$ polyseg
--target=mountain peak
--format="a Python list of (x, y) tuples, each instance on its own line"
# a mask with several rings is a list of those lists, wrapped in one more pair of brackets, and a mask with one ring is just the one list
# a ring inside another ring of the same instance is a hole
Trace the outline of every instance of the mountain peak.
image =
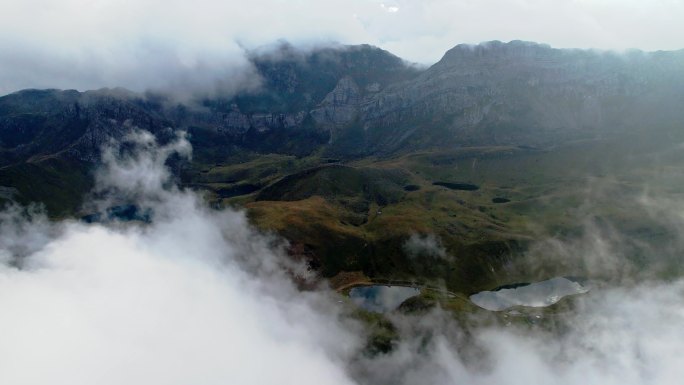
[(542, 44), (528, 41), (514, 40), (506, 43), (496, 40), (475, 45), (469, 44), (460, 44), (447, 51), (439, 63), (447, 63), (476, 60), (485, 60), (488, 58), (498, 60), (504, 57), (532, 57), (547, 56), (559, 51), (546, 44)]

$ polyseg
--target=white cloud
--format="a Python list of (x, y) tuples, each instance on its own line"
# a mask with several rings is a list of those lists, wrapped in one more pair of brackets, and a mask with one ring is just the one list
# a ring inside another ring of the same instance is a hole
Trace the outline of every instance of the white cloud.
[[(70, 221), (49, 223), (40, 215), (23, 216), (15, 210), (3, 216), (3, 228), (16, 227), (33, 235), (22, 239), (29, 251), (17, 252), (13, 241), (0, 237), (0, 249), (6, 263), (0, 264), (0, 339), (0, 381), (4, 384), (191, 384), (271, 384), (280, 383), (319, 384), (322, 377), (332, 384), (352, 384), (339, 362), (345, 360), (358, 341), (340, 319), (340, 313), (326, 292), (298, 293), (284, 269), (285, 258), (269, 239), (250, 229), (243, 214), (231, 211), (215, 212), (204, 208), (196, 195), (162, 187), (167, 180), (162, 161), (173, 150), (188, 148), (184, 139), (158, 148), (147, 135), (139, 134), (127, 138), (142, 145), (147, 150), (135, 158), (153, 177), (131, 172), (131, 161), (105, 157), (108, 164), (97, 183), (111, 183), (109, 191), (137, 191), (142, 202), (156, 210), (153, 225), (87, 224)], [(16, 268), (10, 259), (21, 259), (21, 269)]]
[(412, 258), (422, 258), (427, 257), (440, 258), (450, 260), (451, 258), (447, 253), (443, 246), (440, 238), (434, 234), (430, 233), (425, 235), (413, 234), (404, 242), (403, 247), (404, 251)]
[(395, 13), (398, 12), (400, 8), (398, 6), (392, 5), (387, 5), (383, 3), (380, 4), (380, 5), (382, 9), (383, 9), (387, 12), (391, 13)]

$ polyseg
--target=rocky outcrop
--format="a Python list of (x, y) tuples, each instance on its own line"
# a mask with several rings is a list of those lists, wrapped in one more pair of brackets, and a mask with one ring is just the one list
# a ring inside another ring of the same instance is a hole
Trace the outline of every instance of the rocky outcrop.
[(237, 107), (232, 111), (220, 115), (216, 120), (218, 131), (233, 136), (246, 134), (249, 130), (255, 130), (256, 132), (263, 133), (271, 130), (286, 129), (294, 128), (301, 125), (306, 116), (306, 112), (302, 111), (295, 113), (288, 114), (268, 113), (260, 113), (246, 114), (239, 111)]
[(312, 117), (316, 123), (326, 128), (338, 128), (346, 126), (356, 119), (359, 111), (359, 107), (361, 99), (361, 93), (358, 86), (351, 77), (346, 76), (339, 80), (336, 86), (324, 99), (317, 107), (310, 112)]
[(157, 135), (162, 140), (173, 131), (174, 123), (165, 118), (155, 111), (136, 104), (134, 100), (107, 95), (101, 95), (97, 93), (84, 93), (78, 104), (79, 115), (78, 119), (86, 123), (84, 132), (67, 150), (68, 154), (82, 161), (94, 162), (98, 161), (101, 147), (110, 141), (120, 139), (132, 130), (137, 129), (145, 130)]

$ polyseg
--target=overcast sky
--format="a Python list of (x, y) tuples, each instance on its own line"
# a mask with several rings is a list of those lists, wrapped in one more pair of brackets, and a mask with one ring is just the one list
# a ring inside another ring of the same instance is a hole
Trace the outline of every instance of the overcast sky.
[(240, 88), (247, 81), (243, 48), (254, 48), (283, 39), (299, 45), (316, 45), (332, 41), (349, 44), (368, 43), (384, 48), (410, 61), (429, 64), (437, 61), (446, 50), (459, 43), (477, 43), (489, 40), (529, 40), (547, 43), (556, 47), (615, 49), (639, 48), (644, 50), (679, 49), (684, 47), (684, 0), (309, 0), (257, 0), (247, 1), (225, 0), (5, 0), (0, 3), (0, 94), (28, 87), (42, 88), (49, 87), (86, 89), (121, 86), (135, 90), (175, 88), (203, 88), (220, 80), (224, 89)]

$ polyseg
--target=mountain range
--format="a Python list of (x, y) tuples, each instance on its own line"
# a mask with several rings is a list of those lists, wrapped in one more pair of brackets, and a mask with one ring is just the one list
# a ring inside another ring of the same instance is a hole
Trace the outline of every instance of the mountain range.
[[(342, 272), (360, 271), (367, 276), (440, 277), (452, 288), (467, 291), (490, 286), (498, 274), (485, 271), (487, 266), (502, 266), (501, 259), (535, 238), (526, 223), (532, 217), (541, 222), (551, 211), (569, 207), (577, 197), (559, 192), (591, 175), (637, 169), (660, 145), (680, 140), (684, 116), (684, 51), (623, 53), (554, 48), (538, 43), (493, 41), (476, 45), (457, 45), (429, 68), (408, 63), (384, 50), (367, 45), (326, 47), (303, 51), (289, 45), (248, 55), (260, 84), (259, 88), (225, 96), (201, 97), (182, 104), (163, 94), (138, 94), (120, 88), (81, 92), (73, 90), (24, 90), (0, 97), (0, 201), (42, 202), (52, 217), (87, 215), (80, 203), (90, 189), (102, 146), (136, 128), (152, 132), (162, 143), (179, 130), (187, 131), (194, 153), (192, 162), (180, 162), (173, 167), (181, 185), (206, 191), (212, 204), (242, 207), (259, 227), (277, 232), (290, 240), (294, 251), (305, 255), (330, 278)], [(428, 269), (411, 261), (402, 246), (412, 233), (438, 234), (448, 254), (473, 256), (468, 262), (441, 261)], [(556, 217), (550, 227), (569, 230)], [(472, 276), (468, 287), (460, 287), (459, 279)]]
[(165, 128), (185, 129), (203, 136), (221, 136), (221, 145), (236, 146), (247, 150), (305, 155), (320, 149), (345, 157), (357, 157), (436, 147), (485, 144), (548, 145), (573, 138), (590, 137), (648, 126), (666, 129), (682, 119), (681, 103), (684, 84), (684, 51), (646, 53), (638, 51), (623, 53), (559, 49), (540, 44), (518, 41), (507, 43), (494, 41), (475, 46), (459, 45), (448, 51), (439, 62), (427, 68), (412, 66), (386, 51), (366, 45), (323, 48), (304, 53), (288, 45), (250, 57), (261, 80), (260, 89), (224, 98), (205, 99), (189, 105), (166, 103), (163, 95), (141, 95), (119, 89), (92, 91), (24, 90), (0, 98), (0, 138), (3, 166), (40, 156), (65, 154), (80, 160), (92, 161), (104, 138), (117, 135), (130, 124), (156, 133)]

